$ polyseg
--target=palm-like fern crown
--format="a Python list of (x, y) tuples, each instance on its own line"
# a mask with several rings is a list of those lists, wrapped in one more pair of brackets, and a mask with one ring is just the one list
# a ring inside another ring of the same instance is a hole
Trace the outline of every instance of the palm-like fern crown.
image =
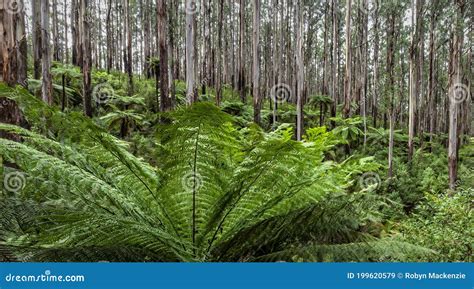
[(18, 102), (34, 129), (30, 130), (0, 123), (0, 130), (17, 136), (18, 142), (0, 138), (0, 153), (6, 163), (4, 175), (17, 174), (25, 179), (25, 187), (5, 194), (1, 202), (0, 241), (19, 257), (34, 260), (63, 261), (67, 260), (86, 261), (106, 260), (117, 261), (228, 261), (325, 260), (341, 261), (378, 259), (382, 256), (399, 259), (407, 252), (426, 252), (412, 245), (375, 239), (363, 231), (380, 217), (378, 211), (384, 200), (367, 190), (354, 190), (354, 177), (367, 170), (377, 169), (369, 160), (350, 160), (340, 164), (324, 161), (324, 155), (334, 143), (333, 134), (321, 130), (307, 137), (305, 142), (292, 141), (292, 131), (283, 128), (267, 135), (254, 128), (238, 131), (232, 124), (232, 118), (211, 104), (201, 103), (171, 114), (172, 123), (159, 129), (158, 140), (161, 149), (156, 157), (159, 167), (154, 167), (128, 152), (127, 145), (79, 114), (64, 114), (47, 106), (24, 91), (0, 87), (0, 95), (8, 95)]

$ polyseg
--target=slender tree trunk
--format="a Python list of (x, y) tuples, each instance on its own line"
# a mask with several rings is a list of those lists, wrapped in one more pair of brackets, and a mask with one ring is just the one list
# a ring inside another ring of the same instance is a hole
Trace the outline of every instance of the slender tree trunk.
[(375, 16), (373, 29), (374, 31), (374, 47), (373, 80), (373, 90), (372, 107), (372, 111), (373, 125), (375, 129), (377, 126), (378, 109), (379, 77), (379, 45), (379, 18), (378, 11), (375, 11)]
[(34, 70), (33, 75), (34, 79), (41, 79), (41, 51), (42, 47), (41, 40), (41, 1), (32, 1), (32, 33), (33, 55), (33, 60)]
[(388, 87), (387, 87), (389, 95), (389, 107), (388, 112), (389, 116), (389, 142), (388, 165), (388, 178), (393, 178), (393, 165), (394, 143), (394, 133), (396, 116), (394, 104), (395, 86), (394, 64), (395, 64), (395, 36), (395, 27), (396, 15), (390, 14), (387, 19), (388, 23), (387, 55), (386, 63), (388, 79)]
[(323, 60), (322, 81), (321, 94), (324, 95), (328, 95), (328, 85), (330, 74), (331, 74), (329, 68), (329, 31), (330, 27), (329, 24), (330, 20), (329, 7), (329, 3), (330, 2), (326, 1), (325, 8), (324, 24), (323, 43)]
[(352, 29), (351, 22), (351, 12), (352, 0), (346, 0), (346, 42), (346, 54), (345, 59), (346, 63), (344, 85), (344, 94), (345, 98), (344, 109), (344, 117), (346, 118), (350, 117), (351, 111), (351, 106), (352, 98), (351, 91), (352, 73), (351, 75), (352, 69), (352, 52), (351, 29)]
[(52, 0), (52, 27), (51, 27), (53, 39), (53, 60), (56, 61), (60, 61), (61, 59), (60, 53), (61, 51), (60, 43), (59, 30), (58, 8), (57, 0)]
[(82, 33), (81, 38), (82, 42), (80, 46), (81, 48), (82, 60), (83, 88), (83, 104), (84, 114), (87, 116), (92, 117), (93, 112), (92, 109), (92, 94), (91, 75), (92, 59), (91, 50), (90, 27), (89, 19), (88, 15), (89, 9), (89, 0), (80, 0), (80, 21), (81, 25), (80, 29)]
[(423, 125), (425, 110), (425, 99), (424, 101), (425, 92), (423, 80), (424, 74), (423, 75), (424, 65), (424, 15), (423, 11), (424, 5), (424, 0), (417, 0), (416, 7), (416, 37), (417, 41), (416, 68), (417, 91), (416, 106), (416, 118), (415, 116), (416, 124), (416, 133), (418, 134), (420, 141), (420, 146), (423, 145), (424, 140), (423, 136), (424, 132), (424, 125)]
[[(195, 32), (194, 28), (195, 16), (193, 13), (186, 13), (186, 81), (187, 89), (186, 93), (187, 99), (187, 104), (190, 105), (195, 102), (195, 90), (196, 86), (195, 81), (195, 49), (194, 36)], [(186, 7), (192, 7), (196, 5), (195, 0), (186, 0)]]
[(169, 58), (170, 63), (169, 74), (171, 105), (173, 108), (176, 104), (176, 87), (175, 80), (179, 78), (179, 56), (177, 47), (178, 43), (177, 44), (176, 29), (176, 24), (179, 20), (177, 13), (178, 9), (179, 9), (177, 5), (179, 5), (177, 1), (172, 1), (170, 6), (169, 19), (170, 26), (169, 27)]
[[(280, 0), (276, 0), (275, 5), (274, 18), (275, 16), (275, 28), (277, 29), (276, 34), (276, 41), (275, 48), (276, 56), (274, 87), (281, 85), (282, 79), (282, 71), (281, 64), (282, 60), (283, 42), (283, 28), (278, 29), (276, 18), (278, 17), (277, 11), (280, 11), (280, 21), (283, 21), (283, 0), (281, 0), (281, 5), (278, 5)], [(274, 129), (276, 129), (278, 118), (278, 100), (274, 96), (273, 103), (273, 120), (272, 124)]]
[(113, 44), (112, 23), (112, 0), (108, 0), (107, 11), (106, 25), (107, 39), (107, 71), (109, 74), (113, 67)]
[(435, 73), (436, 51), (435, 47), (436, 47), (435, 31), (437, 23), (438, 4), (438, 0), (433, 0), (432, 3), (430, 22), (429, 59), (428, 93), (429, 107), (429, 119), (430, 141), (430, 152), (432, 149), (433, 145), (435, 130), (435, 120), (437, 113), (436, 103), (435, 98), (435, 90), (436, 84)]
[(452, 48), (450, 60), (449, 79), (449, 135), (448, 158), (449, 180), (449, 186), (451, 190), (456, 190), (457, 172), (457, 158), (459, 143), (459, 126), (458, 121), (460, 101), (458, 93), (462, 93), (459, 90), (459, 86), (462, 85), (462, 57), (463, 35), (464, 35), (462, 22), (463, 20), (464, 0), (456, 0), (456, 16), (452, 28)]
[[(199, 54), (199, 43), (197, 37), (199, 34), (199, 29), (201, 25), (199, 27), (197, 21), (197, 16), (195, 16), (193, 22), (193, 28), (194, 58), (194, 70), (195, 82), (194, 86), (193, 91), (194, 102), (197, 102), (199, 99), (199, 91), (198, 86), (199, 86), (198, 82), (199, 72), (199, 59), (200, 61)], [(206, 0), (201, 0), (204, 1)]]
[(410, 82), (409, 105), (409, 129), (408, 152), (408, 159), (411, 160), (413, 156), (414, 148), (415, 127), (416, 121), (415, 123), (416, 103), (418, 90), (417, 55), (418, 41), (418, 37), (416, 31), (418, 30), (415, 26), (415, 21), (418, 25), (419, 22), (416, 22), (416, 16), (415, 2), (416, 0), (412, 0), (412, 32), (411, 40), (410, 57)]
[(301, 142), (304, 128), (304, 104), (303, 100), (304, 86), (304, 75), (303, 50), (303, 11), (304, 9), (302, 0), (298, 0), (296, 8), (297, 9), (296, 14), (297, 18), (296, 49), (297, 76), (297, 128), (296, 132), (297, 140)]
[[(359, 26), (359, 44), (358, 48), (359, 60), (359, 65), (358, 88), (360, 99), (360, 112), (363, 119), (364, 135), (364, 140), (363, 145), (365, 150), (367, 140), (367, 101), (366, 97), (367, 93), (367, 80), (368, 70), (367, 55), (368, 51), (366, 38), (367, 40), (368, 36), (368, 15), (365, 13), (360, 13)], [(368, 0), (359, 0), (363, 6), (365, 10), (369, 9), (368, 4), (369, 6)]]
[(41, 51), (42, 67), (42, 100), (51, 106), (53, 103), (52, 87), (51, 64), (50, 38), (49, 4), (49, 0), (41, 0), (41, 31), (42, 47)]
[[(25, 29), (25, 12), (21, 11), (15, 14), (10, 13), (6, 10), (8, 6), (7, 0), (0, 0), (0, 82), (3, 82), (10, 86), (14, 86), (18, 84), (27, 87), (27, 67), (26, 63), (27, 59), (27, 45)], [(15, 102), (6, 98), (0, 96), (0, 122), (20, 125), (22, 122), (22, 116), (20, 111)], [(20, 0), (17, 5), (24, 7), (24, 1)], [(0, 137), (8, 137), (4, 132), (0, 131)]]
[(166, 0), (157, 0), (157, 17), (158, 15), (157, 24), (158, 40), (160, 60), (160, 111), (163, 112), (171, 110), (171, 98), (169, 97), (168, 74), (168, 63), (167, 38), (167, 11)]
[(63, 9), (64, 18), (63, 16), (64, 28), (63, 34), (64, 42), (64, 56), (63, 63), (69, 63), (69, 48), (68, 50), (69, 44), (69, 30), (67, 14), (68, 8), (68, 3), (66, 0), (63, 5), (64, 11)]
[(222, 31), (224, 23), (223, 21), (224, 17), (224, 0), (219, 0), (219, 11), (218, 18), (219, 18), (218, 22), (217, 49), (217, 70), (216, 97), (216, 105), (219, 107), (222, 99), (222, 84), (223, 80), (222, 73), (222, 66), (225, 65), (222, 60), (222, 38), (223, 36)]
[(211, 52), (210, 41), (210, 8), (209, 4), (207, 0), (202, 0), (202, 6), (204, 14), (203, 17), (203, 27), (202, 31), (203, 35), (202, 56), (201, 84), (202, 90), (201, 89), (203, 95), (207, 95), (207, 87), (210, 83), (211, 78), (211, 74), (209, 72), (209, 67), (211, 66), (210, 59)]
[(80, 13), (82, 0), (72, 0), (71, 13), (72, 42), (72, 64), (78, 66), (83, 66), (83, 59), (82, 40), (81, 38), (83, 33), (81, 30), (82, 24), (80, 21)]
[(246, 103), (245, 79), (244, 73), (245, 69), (244, 55), (245, 53), (244, 43), (245, 35), (245, 0), (240, 0), (240, 9), (239, 16), (240, 14), (240, 19), (239, 48), (239, 72), (238, 81), (239, 85), (238, 85), (240, 94), (241, 102)]
[(126, 62), (125, 60), (126, 67), (126, 71), (128, 75), (128, 96), (132, 96), (134, 92), (133, 77), (133, 70), (132, 65), (133, 65), (132, 42), (132, 36), (130, 16), (130, 0), (125, 0), (124, 6), (125, 12), (124, 10), (125, 16), (125, 23), (126, 49)]
[[(332, 21), (333, 19), (332, 27), (333, 31), (332, 34), (332, 58), (331, 65), (332, 81), (331, 92), (332, 96), (331, 111), (331, 117), (336, 117), (338, 100), (338, 89), (339, 75), (337, 67), (338, 51), (339, 36), (338, 5), (338, 0), (332, 0)], [(332, 123), (332, 128), (336, 124)]]
[(253, 91), (253, 96), (254, 118), (254, 122), (258, 124), (262, 123), (261, 122), (260, 115), (260, 100), (259, 96), (260, 82), (259, 84), (260, 76), (260, 65), (259, 50), (260, 28), (260, 0), (254, 0), (253, 3), (254, 5), (253, 10), (253, 65), (252, 72), (253, 76), (252, 78), (253, 84), (252, 83)]

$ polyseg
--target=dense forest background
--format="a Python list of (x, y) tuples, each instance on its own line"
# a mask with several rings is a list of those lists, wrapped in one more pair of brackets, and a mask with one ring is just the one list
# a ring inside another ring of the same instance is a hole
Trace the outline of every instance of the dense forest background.
[(299, 0), (184, 0), (0, 0), (0, 158), (3, 189), (0, 195), (0, 261), (412, 261), (473, 261), (474, 123), (472, 105), (474, 4), (466, 0), (331, 0), (321, 1)]

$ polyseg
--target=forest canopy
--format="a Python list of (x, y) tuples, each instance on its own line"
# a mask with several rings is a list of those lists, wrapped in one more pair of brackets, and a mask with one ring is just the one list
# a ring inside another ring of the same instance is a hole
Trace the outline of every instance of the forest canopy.
[(0, 262), (60, 261), (169, 262), (473, 262), (474, 135), (472, 101), (474, 3), (466, 0), (346, 0), (306, 1), (275, 0), (168, 0), (0, 0)]

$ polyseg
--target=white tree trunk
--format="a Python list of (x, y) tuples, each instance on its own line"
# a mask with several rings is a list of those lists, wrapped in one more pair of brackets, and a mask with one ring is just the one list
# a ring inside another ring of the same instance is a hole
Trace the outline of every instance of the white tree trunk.
[(297, 34), (296, 51), (297, 73), (297, 140), (301, 141), (303, 133), (303, 103), (304, 81), (304, 74), (303, 51), (303, 5), (303, 1), (297, 1)]
[(195, 0), (186, 0), (187, 13), (186, 16), (186, 83), (187, 87), (186, 92), (187, 100), (187, 104), (190, 105), (194, 103), (195, 97), (194, 98), (195, 78), (195, 59), (194, 26), (194, 17), (195, 17), (190, 8), (197, 4)]
[(260, 123), (260, 107), (259, 90), (260, 82), (259, 84), (260, 76), (260, 67), (259, 50), (260, 28), (260, 0), (254, 0), (253, 3), (254, 7), (253, 12), (254, 12), (253, 17), (253, 64), (252, 69), (253, 93), (254, 118), (254, 122), (258, 124)]
[(51, 66), (50, 40), (49, 33), (50, 29), (49, 12), (49, 0), (41, 0), (41, 29), (42, 47), (41, 51), (42, 57), (42, 100), (50, 105), (53, 103), (52, 92), (52, 77), (50, 72)]

